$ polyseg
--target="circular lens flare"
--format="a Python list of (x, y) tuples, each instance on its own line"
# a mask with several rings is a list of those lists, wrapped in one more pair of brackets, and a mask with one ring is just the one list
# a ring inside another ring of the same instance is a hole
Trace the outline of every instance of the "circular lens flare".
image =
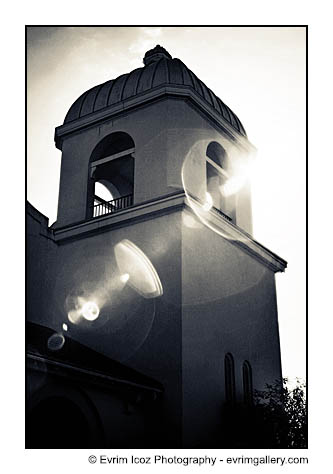
[[(232, 166), (229, 173), (222, 169), (219, 177), (223, 176), (219, 185), (217, 180), (211, 184), (217, 192), (216, 193), (210, 193), (211, 189), (207, 187), (209, 183), (207, 179), (207, 150), (210, 140), (203, 139), (195, 143), (190, 149), (186, 155), (182, 167), (181, 174), (182, 184), (186, 197), (186, 202), (200, 222), (214, 232), (229, 240), (248, 241), (248, 237), (224, 225), (225, 221), (222, 216), (218, 221), (211, 212), (218, 200), (218, 194), (227, 201), (217, 206), (218, 211), (222, 206), (222, 212), (226, 209), (230, 212), (229, 207), (235, 206), (235, 202), (238, 202), (237, 194), (250, 180), (251, 162), (255, 151), (253, 146), (247, 142), (241, 144), (246, 146), (243, 148), (230, 146), (226, 150), (232, 162)], [(228, 197), (236, 195), (235, 201), (231, 200), (229, 202)]]
[(163, 288), (158, 275), (153, 265), (147, 256), (132, 242), (126, 239), (124, 239), (115, 246), (114, 251), (118, 267), (123, 277), (128, 276), (127, 280), (129, 285), (145, 298), (154, 298), (163, 295)]
[(66, 323), (63, 323), (62, 327), (64, 331), (68, 331), (68, 327)]
[(80, 312), (85, 319), (89, 321), (93, 321), (97, 319), (100, 311), (98, 306), (95, 302), (91, 301), (87, 301), (82, 307)]
[(72, 324), (76, 324), (78, 323), (80, 319), (80, 315), (78, 311), (74, 309), (68, 312), (68, 319)]
[(59, 350), (64, 346), (65, 340), (64, 336), (60, 333), (55, 333), (49, 337), (47, 344), (49, 350), (53, 351), (57, 351)]
[(120, 277), (120, 279), (122, 283), (126, 283), (129, 279), (130, 275), (127, 273), (123, 274)]

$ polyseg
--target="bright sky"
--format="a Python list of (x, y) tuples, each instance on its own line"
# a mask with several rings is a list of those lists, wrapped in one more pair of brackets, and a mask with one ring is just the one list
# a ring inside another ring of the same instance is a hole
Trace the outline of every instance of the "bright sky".
[(35, 27), (28, 30), (28, 153), (27, 182), (28, 200), (54, 223), (56, 219), (61, 153), (54, 146), (54, 128), (62, 123), (70, 106), (85, 90), (143, 65), (142, 60), (145, 52), (160, 43), (174, 57), (178, 57), (237, 114), (246, 129), (248, 137), (258, 150), (252, 186), (254, 238), (289, 262), (286, 272), (277, 276), (277, 292), (283, 369), (283, 376), (305, 378), (305, 250), (305, 171), (305, 123), (306, 74), (305, 65), (305, 28), (297, 27), (106, 27)]

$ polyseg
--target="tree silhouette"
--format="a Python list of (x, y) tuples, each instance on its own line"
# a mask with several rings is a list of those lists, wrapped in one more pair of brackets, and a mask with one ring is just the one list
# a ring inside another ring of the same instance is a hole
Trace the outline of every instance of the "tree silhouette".
[(266, 389), (261, 391), (255, 391), (254, 396), (254, 403), (259, 415), (263, 420), (264, 424), (270, 426), (273, 432), (273, 439), (274, 447), (289, 448), (307, 448), (307, 419), (305, 383), (298, 379), (296, 381), (296, 386), (292, 389), (288, 387), (288, 378), (284, 378), (282, 386), (280, 382), (266, 385)]
[(292, 389), (288, 387), (288, 378), (271, 384), (267, 384), (264, 390), (254, 391), (252, 400), (241, 403), (226, 403), (223, 408), (222, 419), (222, 437), (218, 443), (226, 448), (307, 448), (307, 420), (305, 390), (305, 383), (297, 379), (296, 386)]

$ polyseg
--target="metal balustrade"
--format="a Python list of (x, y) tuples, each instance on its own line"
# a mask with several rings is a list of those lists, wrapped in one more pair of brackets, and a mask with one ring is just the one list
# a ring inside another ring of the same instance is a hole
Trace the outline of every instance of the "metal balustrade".
[[(93, 205), (93, 218), (115, 213), (127, 208), (133, 205), (133, 194), (129, 194), (131, 195), (122, 196), (116, 199), (110, 201), (106, 201), (101, 198), (97, 196), (94, 196), (94, 202), (99, 201)], [(232, 222), (232, 218), (227, 215), (219, 209), (215, 207), (212, 208), (225, 219), (230, 222)]]
[(109, 201), (105, 201), (97, 196), (94, 196), (94, 202), (97, 201), (99, 202), (93, 205), (93, 217), (99, 217), (108, 214), (112, 214), (120, 211), (131, 206), (133, 203), (133, 194), (129, 194), (131, 195), (122, 196), (116, 199)]
[(214, 210), (218, 212), (218, 214), (219, 214), (225, 219), (231, 222), (232, 222), (232, 218), (230, 217), (222, 211), (219, 209), (215, 207), (213, 207)]

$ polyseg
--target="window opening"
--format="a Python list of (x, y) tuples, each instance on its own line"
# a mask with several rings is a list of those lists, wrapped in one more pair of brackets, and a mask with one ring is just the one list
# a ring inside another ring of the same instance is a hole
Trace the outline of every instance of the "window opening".
[(225, 356), (225, 383), (226, 401), (231, 404), (235, 402), (235, 379), (234, 360), (232, 354), (228, 353)]
[(230, 220), (232, 220), (234, 211), (234, 197), (226, 197), (223, 192), (224, 186), (230, 177), (229, 172), (229, 161), (228, 156), (224, 148), (216, 142), (212, 142), (207, 146), (206, 159), (206, 180), (207, 192), (211, 197), (213, 203), (213, 207), (219, 211)]
[(253, 401), (253, 394), (252, 373), (252, 369), (250, 363), (246, 360), (243, 364), (243, 383), (244, 399), (244, 403), (248, 405), (251, 405)]
[(90, 164), (88, 198), (88, 208), (87, 213), (89, 218), (117, 212), (126, 208), (133, 204), (134, 183), (134, 153), (135, 151), (133, 139), (127, 134), (123, 132), (116, 132), (104, 138), (96, 147), (92, 154)]

